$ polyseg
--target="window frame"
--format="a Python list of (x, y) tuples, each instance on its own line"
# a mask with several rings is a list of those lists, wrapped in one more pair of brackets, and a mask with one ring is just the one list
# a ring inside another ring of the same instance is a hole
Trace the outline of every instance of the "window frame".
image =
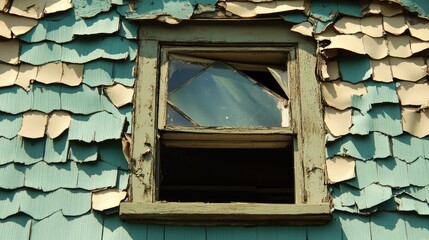
[[(187, 21), (174, 26), (152, 21), (143, 22), (140, 29), (138, 72), (134, 103), (133, 128), (133, 142), (131, 146), (132, 170), (130, 181), (129, 200), (120, 204), (120, 214), (122, 218), (161, 223), (215, 225), (240, 224), (238, 225), (284, 223), (288, 224), (313, 223), (322, 223), (331, 219), (331, 207), (326, 182), (324, 132), (320, 87), (316, 77), (316, 50), (315, 41), (290, 31), (290, 27), (283, 21), (246, 20), (242, 21), (196, 21)], [(288, 70), (295, 76), (290, 76), (289, 86), (291, 97), (290, 106), (294, 115), (291, 119), (292, 129), (298, 133), (294, 139), (295, 203), (291, 204), (229, 203), (181, 203), (157, 201), (157, 164), (155, 164), (158, 149), (158, 114), (161, 66), (160, 62), (162, 58), (161, 50), (164, 45), (181, 45), (179, 44), (202, 46), (266, 46), (279, 45), (292, 47), (295, 51), (288, 62)]]

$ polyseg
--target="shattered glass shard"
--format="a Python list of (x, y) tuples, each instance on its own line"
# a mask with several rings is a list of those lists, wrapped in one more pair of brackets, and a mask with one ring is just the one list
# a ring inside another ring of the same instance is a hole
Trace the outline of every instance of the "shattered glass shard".
[(173, 91), (169, 93), (168, 100), (200, 126), (224, 126), (235, 127), (239, 126), (246, 127), (282, 127), (282, 111), (284, 111), (286, 100), (274, 94), (270, 91), (259, 84), (254, 80), (226, 64), (220, 62), (216, 62), (211, 65), (194, 77)]

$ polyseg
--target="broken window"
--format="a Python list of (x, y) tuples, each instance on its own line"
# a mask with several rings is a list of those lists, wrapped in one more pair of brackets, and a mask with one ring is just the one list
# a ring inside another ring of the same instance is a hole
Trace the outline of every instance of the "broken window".
[[(251, 202), (274, 203), (294, 203), (294, 187), (292, 130), (286, 134), (280, 131), (289, 129), (290, 124), (287, 94), (279, 85), (287, 86), (287, 73), (286, 69), (288, 50), (283, 48), (273, 48), (260, 52), (245, 47), (239, 52), (230, 53), (238, 49), (223, 49), (224, 54), (218, 54), (219, 48), (208, 49), (204, 52), (184, 48), (174, 49), (165, 48), (167, 70), (163, 72), (167, 77), (167, 90), (165, 127), (160, 132), (160, 160), (159, 200), (179, 202)], [(271, 130), (272, 136), (265, 136), (263, 130)], [(207, 58), (190, 57), (189, 54), (202, 55)], [(206, 130), (217, 128), (208, 137)], [(247, 59), (252, 56), (255, 61), (249, 63)], [(266, 65), (267, 60), (274, 65)], [(188, 55), (179, 55), (175, 52), (183, 53)], [(179, 139), (186, 135), (188, 139)], [(258, 135), (252, 130), (259, 130)], [(227, 58), (233, 54), (234, 59)], [(279, 60), (272, 59), (275, 55)], [(278, 137), (275, 141), (271, 137)], [(278, 74), (282, 72), (283, 78)]]
[(121, 217), (152, 222), (167, 222), (224, 224), (228, 222), (243, 224), (254, 222), (289, 222), (294, 223), (298, 220), (330, 219), (330, 208), (324, 179), (324, 136), (319, 87), (315, 73), (315, 45), (309, 40), (289, 31), (283, 23), (269, 22), (229, 22), (225, 26), (215, 22), (197, 22), (182, 22), (178, 28), (157, 23), (151, 23), (141, 28), (139, 76), (136, 87), (132, 155), (134, 165), (131, 180), (131, 202), (121, 204)]

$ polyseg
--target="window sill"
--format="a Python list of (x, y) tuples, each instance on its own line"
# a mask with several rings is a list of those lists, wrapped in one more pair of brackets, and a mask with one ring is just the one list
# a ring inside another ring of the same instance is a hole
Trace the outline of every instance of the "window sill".
[(120, 208), (120, 217), (127, 220), (134, 220), (152, 223), (188, 225), (269, 225), (288, 224), (293, 225), (316, 224), (323, 224), (327, 222), (331, 219), (331, 207), (329, 203), (315, 204), (272, 204), (250, 203), (194, 203), (159, 202), (155, 203), (121, 203)]

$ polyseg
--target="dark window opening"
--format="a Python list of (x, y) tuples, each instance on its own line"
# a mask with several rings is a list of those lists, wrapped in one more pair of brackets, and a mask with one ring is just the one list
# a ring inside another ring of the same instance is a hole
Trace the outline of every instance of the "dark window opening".
[(188, 148), (166, 147), (161, 144), (160, 159), (160, 173), (159, 200), (173, 202), (207, 202), (218, 203), (241, 202), (272, 203), (294, 203), (294, 179), (293, 152), (292, 145), (286, 148), (256, 149)]

